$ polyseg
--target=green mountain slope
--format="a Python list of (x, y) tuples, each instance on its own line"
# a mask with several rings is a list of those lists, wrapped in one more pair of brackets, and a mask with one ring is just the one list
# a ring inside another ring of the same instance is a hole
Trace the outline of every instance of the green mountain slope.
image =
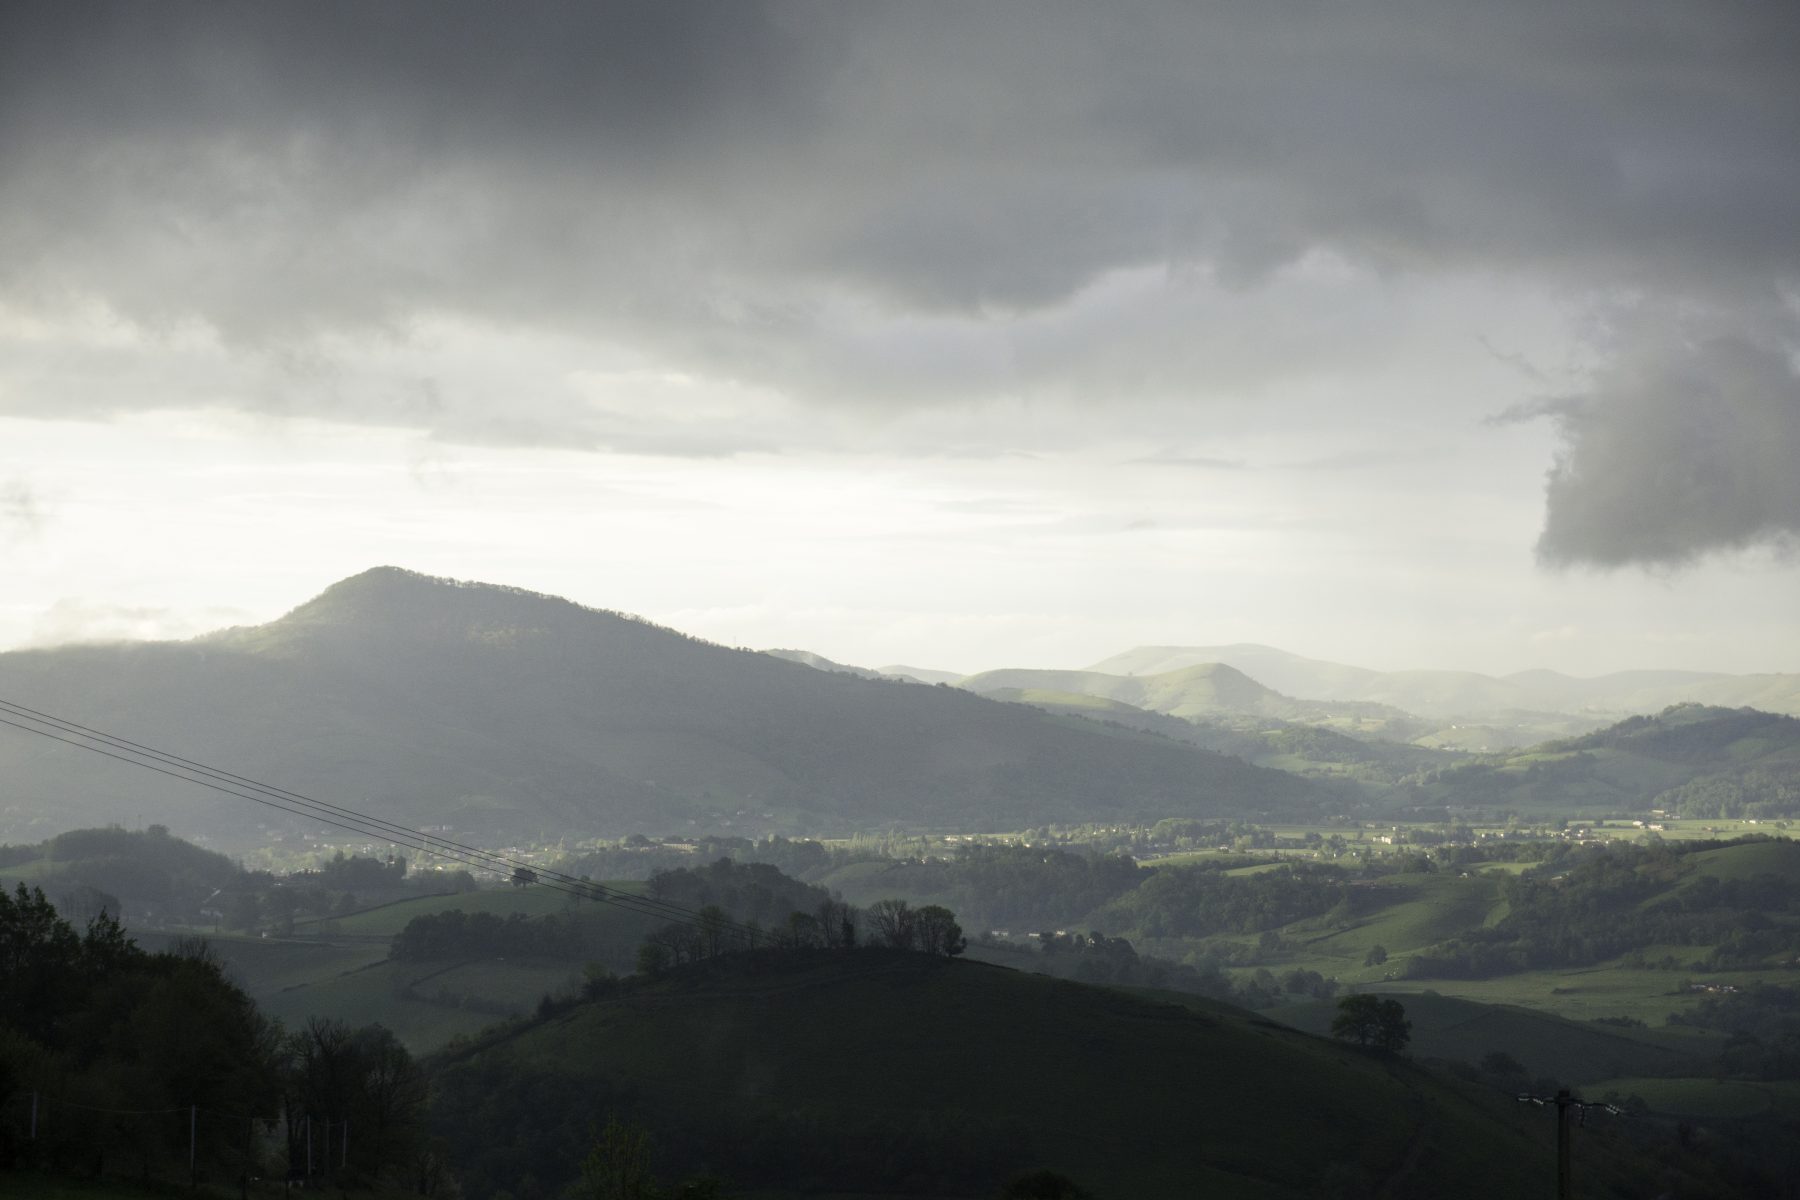
[(1752, 710), (1681, 704), (1652, 717), (1639, 716), (1582, 737), (1563, 740), (1445, 770), (1421, 790), (1423, 796), (1442, 803), (1496, 805), (1524, 810), (1592, 813), (1657, 809), (1693, 817), (1757, 817), (1786, 814), (1800, 808), (1800, 719)]
[[(1296, 810), (1311, 803), (1306, 783), (1162, 739), (1062, 719), (958, 691), (816, 671), (756, 653), (713, 645), (641, 621), (510, 588), (448, 582), (384, 567), (343, 581), (276, 622), (181, 643), (74, 647), (0, 654), (0, 696), (244, 774), (413, 824), (443, 825), (497, 839), (701, 828), (863, 828), (888, 824), (1002, 829), (1059, 820)], [(258, 824), (288, 825), (288, 819), (8, 729), (0, 740), (0, 838), (40, 837), (76, 822), (150, 817), (239, 843), (260, 837)]]
[(997, 688), (982, 692), (990, 699), (1030, 704), (1051, 712), (1152, 732), (1268, 768), (1282, 770), (1319, 781), (1347, 781), (1376, 796), (1383, 795), (1404, 778), (1466, 762), (1466, 754), (1369, 735), (1353, 736), (1325, 726), (1271, 717), (1218, 714), (1207, 717), (1181, 718), (1093, 695), (1022, 688)]
[(477, 1199), (514, 1180), (527, 1161), (545, 1186), (572, 1177), (593, 1125), (608, 1110), (650, 1129), (659, 1170), (674, 1177), (706, 1168), (757, 1194), (874, 1192), (909, 1196), (990, 1195), (1012, 1173), (1049, 1166), (1105, 1197), (1385, 1195), (1525, 1196), (1550, 1185), (1552, 1126), (1521, 1113), (1511, 1098), (1449, 1083), (1405, 1062), (1314, 1039), (1233, 1010), (1179, 1006), (973, 963), (862, 953), (841, 961), (824, 955), (783, 965), (751, 963), (716, 976), (685, 979), (576, 1008), (499, 1039), (447, 1055), (437, 1072), (439, 1130), (458, 1144), (458, 1131), (487, 1126), (465, 1154), (465, 1185)]

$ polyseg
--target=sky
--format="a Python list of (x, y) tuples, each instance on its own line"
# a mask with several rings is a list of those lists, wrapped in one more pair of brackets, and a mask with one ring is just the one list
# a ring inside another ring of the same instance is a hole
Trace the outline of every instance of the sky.
[(1800, 670), (1800, 6), (1762, 2), (1024, 3), (38, 3), (0, 5), (0, 648), (175, 636), (272, 619), (341, 578), (379, 563), (542, 590), (737, 646), (806, 648), (857, 665), (1080, 667), (1134, 645), (1257, 642), (1377, 668)]

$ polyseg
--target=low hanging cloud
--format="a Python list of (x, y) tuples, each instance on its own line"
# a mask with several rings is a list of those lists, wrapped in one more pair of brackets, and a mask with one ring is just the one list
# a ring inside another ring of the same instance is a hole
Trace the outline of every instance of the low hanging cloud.
[(251, 615), (237, 609), (215, 607), (196, 611), (180, 611), (159, 607), (117, 605), (64, 596), (37, 617), (24, 645), (45, 647), (72, 644), (180, 640), (206, 631), (248, 621)]
[(22, 541), (38, 537), (47, 523), (47, 514), (36, 492), (23, 480), (14, 480), (0, 484), (0, 536), (8, 540)]
[(1714, 551), (1788, 542), (1800, 532), (1800, 380), (1785, 349), (1730, 334), (1683, 338), (1678, 331), (1644, 331), (1604, 367), (1588, 393), (1548, 408), (1564, 440), (1548, 478), (1546, 517), (1537, 552), (1546, 564), (1681, 566)]

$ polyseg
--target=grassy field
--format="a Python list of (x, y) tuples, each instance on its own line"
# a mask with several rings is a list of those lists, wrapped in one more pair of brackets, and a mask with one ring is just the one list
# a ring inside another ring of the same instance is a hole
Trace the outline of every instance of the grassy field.
[[(568, 992), (581, 973), (582, 962), (520, 959), (465, 962), (390, 962), (389, 940), (415, 917), (455, 910), (538, 917), (565, 911), (569, 897), (546, 888), (506, 888), (416, 897), (340, 917), (299, 924), (298, 937), (272, 938), (206, 934), (207, 941), (230, 975), (271, 1015), (292, 1028), (315, 1016), (341, 1019), (355, 1026), (377, 1021), (391, 1029), (415, 1053), (433, 1050), (457, 1036), (472, 1034), (505, 1017), (532, 1012), (542, 995)], [(577, 908), (583, 919), (617, 935), (607, 966), (616, 971), (629, 970), (629, 952), (648, 923), (641, 915), (607, 905), (583, 901)], [(138, 935), (139, 944), (152, 951), (171, 946), (179, 934), (150, 932)], [(642, 893), (643, 883), (608, 883), (611, 888)]]
[(1771, 874), (1787, 878), (1800, 878), (1800, 841), (1785, 840), (1760, 842), (1700, 851), (1689, 857), (1694, 877), (1711, 876), (1724, 880), (1746, 879), (1762, 874)]
[(1759, 981), (1793, 985), (1800, 980), (1791, 972), (1763, 970), (1700, 973), (1632, 969), (1614, 964), (1552, 971), (1533, 971), (1483, 980), (1386, 981), (1368, 984), (1365, 990), (1397, 995), (1431, 990), (1493, 1004), (1512, 1004), (1541, 1010), (1578, 1020), (1625, 1016), (1641, 1020), (1652, 1026), (1661, 1025), (1670, 1013), (1690, 1009), (1701, 1001), (1703, 994), (1681, 990), (1684, 981), (1699, 980), (1742, 986)]
[(1652, 1112), (1675, 1116), (1720, 1120), (1773, 1116), (1789, 1119), (1800, 1115), (1800, 1081), (1767, 1082), (1705, 1078), (1619, 1077), (1596, 1082), (1584, 1091), (1586, 1096), (1627, 1098), (1634, 1095), (1643, 1100)]
[[(730, 1104), (738, 1120), (761, 1112), (807, 1112), (823, 1095), (861, 1112), (961, 1114), (977, 1127), (996, 1119), (1031, 1141), (1030, 1163), (1049, 1163), (1105, 1196), (1293, 1195), (1311, 1188), (1328, 1162), (1360, 1163), (1380, 1181), (1428, 1158), (1446, 1188), (1451, 1179), (1505, 1175), (1511, 1194), (1524, 1194), (1534, 1176), (1519, 1163), (1540, 1157), (1532, 1136), (1506, 1107), (1449, 1089), (1414, 1067), (1294, 1033), (1245, 1014), (1203, 1013), (979, 964), (868, 957), (874, 968), (852, 974), (834, 966), (677, 991), (653, 992), (579, 1009), (508, 1041), (503, 1052), (534, 1073), (590, 1072), (631, 1083), (651, 1100), (688, 1107)], [(1425, 1178), (1407, 1184), (1430, 1191)]]
[[(1418, 1056), (1478, 1064), (1489, 1052), (1504, 1051), (1522, 1064), (1531, 1078), (1550, 1076), (1566, 1083), (1586, 1084), (1623, 1075), (1661, 1074), (1693, 1067), (1697, 1056), (1717, 1047), (1708, 1036), (1660, 1029), (1636, 1029), (1569, 1020), (1543, 1011), (1511, 1005), (1484, 1004), (1458, 997), (1416, 993), (1400, 996), (1412, 1025), (1411, 1052)], [(1273, 1010), (1270, 1016), (1317, 1035), (1327, 1035), (1337, 1010), (1334, 1002), (1316, 1002)]]
[[(313, 918), (296, 922), (296, 934), (330, 930), (329, 936), (376, 936), (386, 938), (398, 933), (414, 917), (456, 910), (472, 913), (485, 912), (505, 917), (516, 913), (531, 917), (548, 915), (569, 908), (573, 901), (569, 893), (545, 887), (505, 888), (411, 898), (341, 916)], [(607, 882), (610, 889), (642, 894), (646, 885), (641, 882)]]
[(417, 1054), (436, 1049), (458, 1036), (469, 1035), (507, 1017), (529, 1013), (544, 994), (560, 994), (571, 988), (579, 973), (574, 963), (523, 960), (490, 960), (455, 964), (382, 962), (258, 999), (263, 1011), (292, 1028), (313, 1016), (336, 1018), (353, 1025), (381, 1023)]

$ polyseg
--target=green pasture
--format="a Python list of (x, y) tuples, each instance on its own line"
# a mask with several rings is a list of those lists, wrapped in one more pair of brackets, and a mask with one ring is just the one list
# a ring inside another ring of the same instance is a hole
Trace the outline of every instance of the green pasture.
[(1698, 1004), (1705, 994), (1683, 990), (1684, 982), (1701, 980), (1745, 986), (1754, 982), (1793, 983), (1791, 974), (1767, 970), (1714, 972), (1645, 970), (1609, 964), (1593, 967), (1532, 971), (1482, 980), (1399, 980), (1368, 983), (1364, 989), (1402, 997), (1429, 990), (1492, 1004), (1510, 1004), (1546, 1011), (1577, 1020), (1624, 1016), (1644, 1021), (1649, 1027), (1662, 1025), (1670, 1013), (1689, 1010)]
[[(1381, 901), (1381, 906), (1360, 916), (1345, 928), (1328, 928), (1318, 921), (1301, 921), (1282, 930), (1282, 937), (1298, 947), (1280, 960), (1282, 966), (1311, 969), (1343, 981), (1378, 979), (1397, 969), (1399, 959), (1458, 933), (1486, 924), (1501, 901), (1499, 880), (1476, 875), (1444, 874), (1390, 876), (1369, 887), (1357, 898), (1362, 905)], [(1383, 967), (1364, 967), (1363, 962), (1370, 949), (1380, 944), (1390, 957)]]
[(529, 1013), (542, 995), (567, 992), (577, 973), (572, 964), (562, 962), (489, 960), (462, 964), (384, 962), (283, 991), (259, 1000), (263, 1010), (292, 1028), (315, 1016), (339, 1019), (353, 1025), (379, 1023), (390, 1029), (415, 1053), (428, 1053), (460, 1035), (471, 1035), (507, 1017)]
[(1685, 861), (1691, 864), (1692, 877), (1713, 876), (1723, 880), (1747, 879), (1762, 874), (1770, 874), (1790, 879), (1800, 878), (1800, 842), (1785, 839), (1777, 841), (1758, 842), (1701, 851), (1688, 856)]
[[(504, 917), (517, 913), (531, 918), (560, 912), (574, 905), (598, 907), (599, 902), (574, 899), (568, 892), (540, 886), (508, 887), (404, 899), (343, 916), (311, 918), (296, 922), (296, 933), (330, 930), (329, 936), (375, 936), (387, 938), (397, 934), (415, 917), (457, 910), (469, 913), (484, 912)], [(642, 881), (606, 882), (607, 888), (641, 895), (646, 886)]]
[[(340, 941), (310, 938), (252, 938), (244, 935), (206, 935), (206, 941), (224, 965), (229, 976), (259, 1001), (275, 993), (342, 974), (384, 960), (389, 952), (385, 941)], [(152, 951), (164, 949), (176, 936), (151, 933), (134, 935), (142, 948)]]
[(1800, 1113), (1800, 1081), (1771, 1082), (1691, 1077), (1660, 1078), (1628, 1076), (1597, 1081), (1583, 1090), (1585, 1099), (1640, 1097), (1652, 1112), (1675, 1116), (1722, 1120), (1775, 1116), (1790, 1118)]
[[(1398, 995), (1412, 1024), (1411, 1054), (1477, 1064), (1490, 1052), (1504, 1051), (1525, 1066), (1527, 1079), (1549, 1076), (1570, 1084), (1585, 1084), (1626, 1074), (1642, 1075), (1694, 1068), (1697, 1055), (1712, 1045), (1708, 1040), (1672, 1035), (1663, 1029), (1635, 1029), (1571, 1020), (1538, 1010), (1511, 1005), (1478, 1003), (1462, 997), (1425, 993)], [(1275, 1009), (1269, 1014), (1286, 1024), (1324, 1037), (1338, 1008), (1334, 1002), (1312, 1002)]]

